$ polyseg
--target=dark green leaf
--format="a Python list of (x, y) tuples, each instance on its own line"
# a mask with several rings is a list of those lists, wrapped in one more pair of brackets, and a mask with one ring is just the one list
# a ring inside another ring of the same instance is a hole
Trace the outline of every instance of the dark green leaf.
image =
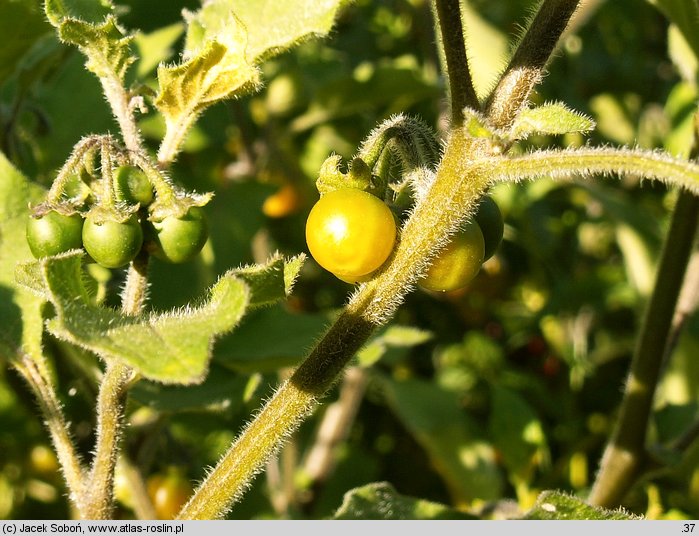
[(495, 383), (492, 389), (491, 412), (489, 425), (494, 444), (502, 455), (504, 463), (510, 471), (526, 479), (538, 460), (543, 456), (547, 457), (546, 440), (542, 425), (536, 414), (526, 401), (515, 392)]
[(0, 48), (0, 86), (10, 76), (14, 73), (17, 66), (24, 56), (41, 37), (47, 34), (52, 28), (46, 24), (40, 9), (33, 2), (13, 0), (0, 2), (0, 33), (3, 37), (3, 44)]
[(497, 468), (494, 449), (483, 439), (483, 434), (476, 422), (460, 409), (455, 395), (436, 385), (415, 379), (397, 381), (385, 379), (384, 385), (389, 403), (396, 414), (428, 454), (435, 468), (447, 485), (455, 501), (470, 501), (475, 499), (490, 500), (498, 498), (502, 490), (502, 476)]
[(295, 365), (299, 362), (319, 337), (329, 321), (326, 316), (294, 313), (288, 311), (283, 307), (279, 306), (253, 312), (244, 320), (236, 331), (220, 341), (217, 346), (214, 359), (218, 362), (242, 372), (264, 372), (275, 371), (282, 367)]

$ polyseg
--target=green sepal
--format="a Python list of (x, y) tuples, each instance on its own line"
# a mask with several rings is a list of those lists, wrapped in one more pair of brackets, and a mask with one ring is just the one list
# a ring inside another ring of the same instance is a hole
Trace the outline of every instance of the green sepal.
[(54, 306), (55, 316), (47, 322), (47, 330), (58, 338), (92, 351), (106, 360), (113, 359), (124, 362), (146, 378), (169, 384), (190, 384), (202, 382), (207, 373), (214, 340), (234, 328), (249, 308), (265, 305), (288, 295), (303, 262), (303, 256), (292, 258), (288, 263), (279, 256), (275, 256), (266, 265), (227, 271), (209, 290), (197, 306), (167, 312), (127, 316), (117, 311), (95, 305), (83, 280), (82, 263), (83, 253), (76, 251), (19, 266), (18, 279), (36, 294), (43, 294)]
[(352, 161), (350, 168), (347, 173), (343, 173), (339, 168), (342, 161), (342, 157), (338, 155), (330, 155), (323, 163), (319, 171), (319, 175), (316, 181), (316, 187), (321, 196), (328, 193), (336, 190), (349, 188), (362, 190), (372, 193), (372, 176), (371, 171), (363, 160), (356, 158)]
[(523, 110), (518, 116), (513, 125), (509, 137), (514, 140), (525, 139), (533, 134), (558, 135), (577, 132), (582, 133), (589, 132), (595, 128), (595, 121), (581, 113), (570, 109), (561, 103), (549, 103), (539, 106)]

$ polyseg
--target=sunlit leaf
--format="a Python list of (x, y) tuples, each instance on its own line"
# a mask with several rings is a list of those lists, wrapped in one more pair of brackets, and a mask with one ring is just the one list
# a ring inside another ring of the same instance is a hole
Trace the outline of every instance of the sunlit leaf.
[(540, 495), (535, 506), (524, 516), (524, 519), (531, 520), (625, 520), (642, 519), (627, 513), (622, 510), (608, 510), (592, 506), (577, 498), (560, 492), (552, 491), (546, 491)]
[(409, 326), (392, 325), (370, 341), (357, 355), (358, 361), (361, 366), (367, 367), (373, 365), (378, 361), (392, 348), (408, 348), (422, 344), (433, 338), (430, 332)]
[(442, 504), (399, 494), (390, 484), (383, 482), (369, 484), (349, 491), (344, 496), (342, 504), (334, 514), (333, 519), (350, 520), (431, 520), (462, 519), (477, 519), (476, 517), (454, 509)]
[(198, 11), (189, 15), (188, 20), (189, 25), (185, 49), (186, 55), (194, 55), (206, 47), (207, 42), (216, 41), (232, 49), (237, 48), (242, 28), (247, 36), (243, 52), (249, 63), (258, 63), (271, 56), (279, 53), (313, 36), (325, 36), (333, 26), (338, 10), (349, 0), (322, 0), (311, 2), (303, 0), (292, 0), (281, 2), (274, 0), (214, 0), (208, 2)]
[(78, 251), (39, 261), (45, 291), (57, 315), (47, 323), (49, 331), (57, 337), (87, 349), (105, 358), (123, 361), (147, 378), (167, 383), (191, 384), (201, 382), (208, 369), (213, 340), (234, 328), (249, 307), (260, 306), (285, 297), (289, 293), (299, 266), (298, 258), (293, 260), (290, 268), (286, 271), (283, 258), (276, 257), (263, 266), (245, 268), (240, 278), (238, 270), (231, 270), (222, 276), (197, 307), (191, 307), (158, 314), (153, 313), (136, 316), (125, 316), (114, 310), (94, 305), (84, 284), (81, 269), (82, 256)]
[(24, 261), (32, 258), (25, 236), (26, 221), (29, 216), (29, 203), (37, 203), (45, 193), (40, 187), (33, 185), (0, 153), (0, 323), (3, 327), (3, 332), (0, 338), (0, 352), (7, 356), (12, 355), (19, 349), (36, 360), (41, 361), (41, 333), (43, 329), (43, 318), (41, 312), (43, 300), (23, 287), (18, 287), (15, 281), (15, 266), (17, 262)]

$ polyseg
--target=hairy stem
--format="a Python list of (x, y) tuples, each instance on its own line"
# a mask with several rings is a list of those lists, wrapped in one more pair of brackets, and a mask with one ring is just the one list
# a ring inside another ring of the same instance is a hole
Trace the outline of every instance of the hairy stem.
[(183, 114), (177, 122), (173, 123), (167, 122), (165, 135), (161, 141), (157, 154), (157, 160), (158, 164), (161, 169), (166, 169), (174, 162), (187, 134), (197, 118), (197, 114)]
[(541, 81), (545, 67), (555, 49), (559, 39), (581, 0), (544, 0), (522, 39), (499, 82), (486, 101), (486, 114), (492, 124), (498, 128), (509, 128), (523, 106), (527, 104), (531, 90)]
[(34, 393), (48, 429), (70, 494), (70, 498), (80, 514), (84, 516), (88, 499), (85, 492), (85, 469), (77, 455), (61, 405), (56, 396), (55, 390), (40, 372), (35, 362), (27, 356), (22, 356), (20, 360), (14, 364), (19, 373), (23, 376)]
[(645, 443), (654, 394), (658, 381), (676, 304), (692, 249), (699, 219), (699, 198), (683, 191), (678, 199), (659, 264), (653, 293), (645, 313), (640, 335), (633, 357), (617, 422), (601, 462), (601, 466), (589, 497), (590, 503), (604, 507), (612, 507), (618, 505), (635, 481), (646, 459)]
[(478, 109), (479, 103), (474, 87), (469, 67), (462, 23), (462, 15), (459, 0), (433, 0), (433, 12), (443, 60), (446, 65), (450, 103), (451, 121), (453, 127), (459, 127), (463, 122), (463, 109), (467, 107)]
[(644, 178), (657, 180), (671, 186), (677, 186), (699, 195), (699, 164), (675, 158), (663, 153), (643, 150), (586, 148), (584, 149), (550, 150), (537, 151), (520, 156), (508, 158), (490, 158), (491, 173), (494, 181), (504, 181), (517, 182), (522, 180), (546, 177), (557, 178), (569, 178), (573, 176), (609, 175), (613, 174), (626, 175), (634, 175)]
[(361, 286), (343, 312), (310, 354), (249, 424), (178, 515), (179, 519), (209, 519), (223, 516), (235, 500), (239, 498), (249, 482), (281, 444), (313, 409), (318, 401), (333, 384), (348, 362), (363, 345), (378, 326), (388, 321), (404, 297), (438, 251), (473, 209), (488, 183), (487, 171), (478, 164), (484, 159), (469, 160), (468, 156), (488, 153), (489, 146), (486, 141), (467, 138), (459, 129), (452, 133), (431, 191), (418, 204), (403, 230), (401, 240), (387, 268), (372, 281)]
[(126, 388), (132, 375), (131, 371), (126, 365), (116, 362), (108, 362), (100, 387), (97, 404), (97, 435), (94, 459), (85, 492), (90, 498), (83, 516), (88, 519), (110, 519), (113, 507), (113, 493), (114, 473), (117, 459), (119, 439), (123, 422), (123, 411), (126, 395)]
[(100, 77), (101, 85), (122, 133), (123, 140), (125, 145), (128, 150), (133, 152), (144, 153), (144, 147), (142, 138), (134, 117), (130, 96), (123, 86), (116, 74), (112, 73), (110, 76)]
[[(117, 361), (108, 361), (100, 387), (97, 402), (97, 436), (94, 458), (86, 490), (89, 495), (89, 501), (84, 516), (89, 519), (109, 519), (113, 508), (113, 492), (114, 474), (119, 450), (118, 445), (123, 425), (124, 409), (128, 388), (134, 376), (134, 372), (126, 365)], [(122, 296), (122, 313), (129, 315), (136, 315), (142, 310), (147, 294), (147, 274), (148, 256), (142, 253), (130, 265), (124, 290)]]

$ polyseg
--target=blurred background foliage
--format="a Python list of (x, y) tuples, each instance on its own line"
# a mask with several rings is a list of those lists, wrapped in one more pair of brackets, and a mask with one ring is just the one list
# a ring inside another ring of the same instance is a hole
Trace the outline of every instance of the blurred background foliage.
[[(644, 305), (653, 285), (655, 264), (676, 193), (628, 178), (610, 180), (533, 183), (498, 187), (492, 192), (506, 219), (504, 244), (467, 289), (441, 295), (418, 291), (409, 296), (393, 321), (360, 354), (349, 375), (299, 431), (231, 513), (232, 518), (317, 518), (333, 516), (347, 490), (373, 482), (388, 481), (398, 493), (493, 517), (516, 514), (530, 508), (541, 490), (558, 489), (585, 497), (613, 421)], [(211, 239), (199, 259), (184, 266), (153, 262), (151, 296), (155, 310), (179, 306), (196, 296), (229, 267), (263, 260), (275, 250), (292, 255), (305, 250), (304, 220), (317, 195), (313, 184), (322, 161), (333, 152), (349, 159), (374, 125), (397, 111), (417, 115), (443, 133), (445, 100), (427, 0), (357, 0), (344, 11), (329, 41), (307, 43), (263, 65), (265, 87), (257, 94), (207, 110), (193, 131), (172, 171), (175, 180), (200, 191), (215, 191), (214, 201), (205, 208), (211, 222)], [(293, 295), (286, 304), (255, 312), (232, 335), (217, 342), (210, 375), (202, 385), (185, 389), (140, 382), (129, 401), (125, 452), (147, 477), (176, 469), (192, 482), (202, 478), (253, 412), (309, 348), (352, 289), (308, 260)], [(538, 102), (560, 100), (596, 119), (592, 142), (672, 148), (694, 107), (695, 87), (681, 81), (667, 54), (667, 21), (652, 5), (636, 0), (587, 0), (534, 98)], [(79, 52), (59, 44), (35, 0), (0, 0), (0, 141), (2, 150), (27, 176), (46, 187), (81, 135), (117, 130), (95, 78), (84, 70)], [(651, 438), (658, 466), (631, 491), (625, 503), (632, 512), (653, 517), (699, 517), (699, 442), (675, 443), (697, 420), (699, 380), (699, 319), (694, 314), (666, 366), (656, 401)], [(71, 515), (56, 464), (30, 393), (0, 355), (0, 518), (61, 518)], [(157, 63), (176, 60), (183, 35), (180, 10), (198, 8), (194, 0), (121, 0), (122, 25), (139, 32), (134, 45), (141, 59), (129, 72), (134, 85), (154, 86)], [(469, 38), (479, 94), (486, 93), (534, 2), (473, 0), (467, 6)], [(92, 409), (99, 363), (90, 355), (48, 338), (43, 342), (59, 373), (60, 388), (77, 442), (87, 456), (93, 440)], [(164, 129), (152, 111), (139, 118), (150, 147), (155, 148)], [(531, 139), (516, 150), (587, 143), (581, 137)], [(120, 518), (133, 517), (127, 488), (117, 488)], [(105, 272), (102, 278), (115, 296), (122, 274)], [(322, 450), (329, 436), (338, 445), (328, 460)]]

